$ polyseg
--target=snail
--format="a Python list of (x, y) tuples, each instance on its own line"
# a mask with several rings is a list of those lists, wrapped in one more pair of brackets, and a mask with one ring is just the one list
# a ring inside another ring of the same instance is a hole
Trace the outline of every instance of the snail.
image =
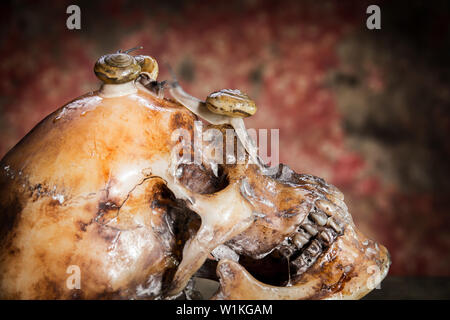
[(207, 98), (205, 102), (207, 107), (211, 112), (232, 117), (247, 117), (255, 114), (257, 110), (256, 104), (250, 99), (248, 95), (239, 90), (223, 89), (216, 92), (211, 93)]
[(211, 93), (206, 99), (206, 101), (202, 101), (186, 93), (179, 84), (172, 72), (173, 81), (170, 87), (170, 93), (176, 100), (196, 115), (214, 125), (230, 124), (234, 129), (240, 141), (248, 153), (252, 163), (256, 164), (263, 170), (266, 166), (258, 155), (258, 150), (252, 139), (247, 132), (243, 118), (253, 115), (257, 109), (255, 102), (251, 100), (247, 94), (243, 93), (239, 90), (223, 89), (219, 91)]
[(130, 52), (138, 49), (142, 49), (142, 47), (138, 47), (123, 51), (119, 50), (115, 53), (105, 55), (99, 58), (94, 67), (94, 71), (97, 77), (105, 84), (123, 84), (137, 79), (141, 75), (146, 75), (150, 80), (155, 81), (157, 77), (159, 69), (156, 60), (152, 57), (143, 55), (133, 56), (129, 54)]

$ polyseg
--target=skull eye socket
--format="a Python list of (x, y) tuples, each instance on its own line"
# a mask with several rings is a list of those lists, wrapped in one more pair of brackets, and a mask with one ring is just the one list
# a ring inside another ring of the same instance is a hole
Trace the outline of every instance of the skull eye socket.
[(201, 194), (212, 194), (224, 189), (229, 185), (229, 181), (228, 176), (225, 171), (223, 165), (218, 165), (217, 176), (215, 175), (213, 170), (202, 165), (192, 163), (188, 164), (180, 164), (177, 168), (177, 177), (178, 181), (188, 189), (193, 192)]

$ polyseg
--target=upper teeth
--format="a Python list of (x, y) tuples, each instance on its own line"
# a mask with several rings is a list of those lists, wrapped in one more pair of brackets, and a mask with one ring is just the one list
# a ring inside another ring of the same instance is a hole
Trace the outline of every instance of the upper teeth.
[(316, 227), (313, 225), (309, 223), (303, 223), (301, 227), (307, 231), (311, 236), (315, 236), (316, 235), (318, 231)]
[(302, 231), (296, 233), (293, 239), (294, 244), (296, 245), (298, 249), (302, 248), (306, 243), (308, 243), (310, 236), (310, 235)]
[(311, 217), (318, 225), (323, 226), (327, 223), (328, 217), (326, 214), (320, 211), (316, 211), (311, 214)]
[(318, 208), (324, 212), (329, 216), (333, 215), (338, 209), (337, 208), (332, 202), (323, 200), (317, 200), (315, 203)]
[(329, 226), (335, 230), (335, 231), (339, 233), (342, 232), (342, 228), (341, 227), (336, 220), (332, 217), (330, 217), (327, 222), (327, 226)]
[(332, 230), (330, 229), (324, 229), (319, 235), (320, 239), (324, 241), (327, 245), (331, 244), (334, 240), (335, 239), (335, 235), (334, 235)]
[[(291, 239), (299, 251), (300, 250), (307, 245), (306, 249), (303, 250), (299, 256), (295, 257), (296, 256), (293, 252), (294, 257), (292, 264), (296, 267), (297, 275), (299, 275), (306, 271), (316, 260), (321, 254), (326, 247), (330, 246), (343, 231), (343, 224), (340, 220), (333, 216), (329, 216), (322, 211), (318, 206), (314, 211), (310, 213), (309, 218), (300, 227), (296, 233)], [(321, 207), (325, 207), (326, 203), (321, 203)]]

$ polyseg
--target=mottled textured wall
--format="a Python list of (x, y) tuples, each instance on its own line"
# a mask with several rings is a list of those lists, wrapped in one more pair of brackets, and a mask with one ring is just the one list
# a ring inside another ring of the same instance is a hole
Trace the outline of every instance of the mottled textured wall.
[[(450, 164), (450, 120), (449, 5), (445, 2), (408, 1), (382, 2), (382, 30), (368, 31), (365, 26), (367, 1), (199, 1), (147, 2), (110, 0), (94, 2), (15, 1), (1, 4), (0, 123), (0, 151), (2, 155), (47, 114), (79, 95), (99, 87), (92, 70), (93, 64), (100, 55), (141, 45), (146, 49), (141, 53), (153, 55), (160, 62), (160, 79), (170, 78), (164, 62), (173, 66), (186, 90), (201, 98), (220, 88), (240, 88), (257, 101), (259, 112), (247, 121), (248, 128), (280, 128), (280, 159), (298, 171), (321, 176), (343, 190), (354, 219), (363, 231), (387, 246), (393, 256), (392, 274), (411, 275), (450, 275)], [(77, 2), (82, 10), (82, 30), (66, 30), (66, 7)]]

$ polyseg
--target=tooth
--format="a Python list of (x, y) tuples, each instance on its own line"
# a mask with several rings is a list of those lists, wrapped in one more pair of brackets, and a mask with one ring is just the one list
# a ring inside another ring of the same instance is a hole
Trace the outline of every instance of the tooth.
[(327, 229), (323, 231), (319, 234), (320, 239), (321, 239), (328, 245), (332, 243), (334, 241), (335, 237), (332, 230), (331, 229)]
[(316, 260), (318, 256), (313, 256), (308, 252), (304, 252), (296, 259), (291, 263), (297, 268), (297, 274), (301, 274), (305, 272)]
[(338, 210), (337, 206), (332, 203), (332, 202), (324, 200), (317, 200), (315, 203), (318, 208), (320, 209), (329, 216), (331, 216), (335, 215), (337, 210)]
[[(307, 265), (305, 254), (303, 254), (301, 255), (293, 261), (292, 262), (292, 263), (298, 270), (301, 273), (305, 271), (306, 271)], [(306, 270), (301, 270), (304, 269)]]
[(317, 240), (313, 240), (311, 244), (306, 250), (311, 256), (315, 257), (320, 254), (322, 250), (322, 246), (321, 245)]
[(293, 236), (293, 241), (295, 245), (296, 245), (298, 249), (301, 249), (305, 244), (309, 242), (309, 238), (305, 237), (306, 233), (302, 232), (304, 233), (296, 233), (294, 237)]
[(310, 234), (301, 228), (299, 228), (297, 232), (297, 234), (299, 234), (304, 237), (304, 238), (309, 239), (311, 238), (311, 234)]
[(289, 258), (294, 252), (295, 251), (291, 248), (287, 246), (283, 246), (279, 248), (279, 250), (280, 254), (284, 256), (285, 258)]
[(314, 212), (310, 215), (311, 217), (318, 225), (323, 226), (326, 224), (328, 218), (326, 214), (320, 211), (315, 211), (317, 212)]
[(311, 236), (315, 236), (318, 232), (317, 228), (313, 225), (309, 223), (305, 223), (304, 225), (303, 223), (301, 227), (308, 232)]
[(342, 229), (336, 220), (332, 217), (330, 217), (327, 222), (327, 225), (331, 227), (333, 229), (338, 233), (341, 233), (342, 231)]

